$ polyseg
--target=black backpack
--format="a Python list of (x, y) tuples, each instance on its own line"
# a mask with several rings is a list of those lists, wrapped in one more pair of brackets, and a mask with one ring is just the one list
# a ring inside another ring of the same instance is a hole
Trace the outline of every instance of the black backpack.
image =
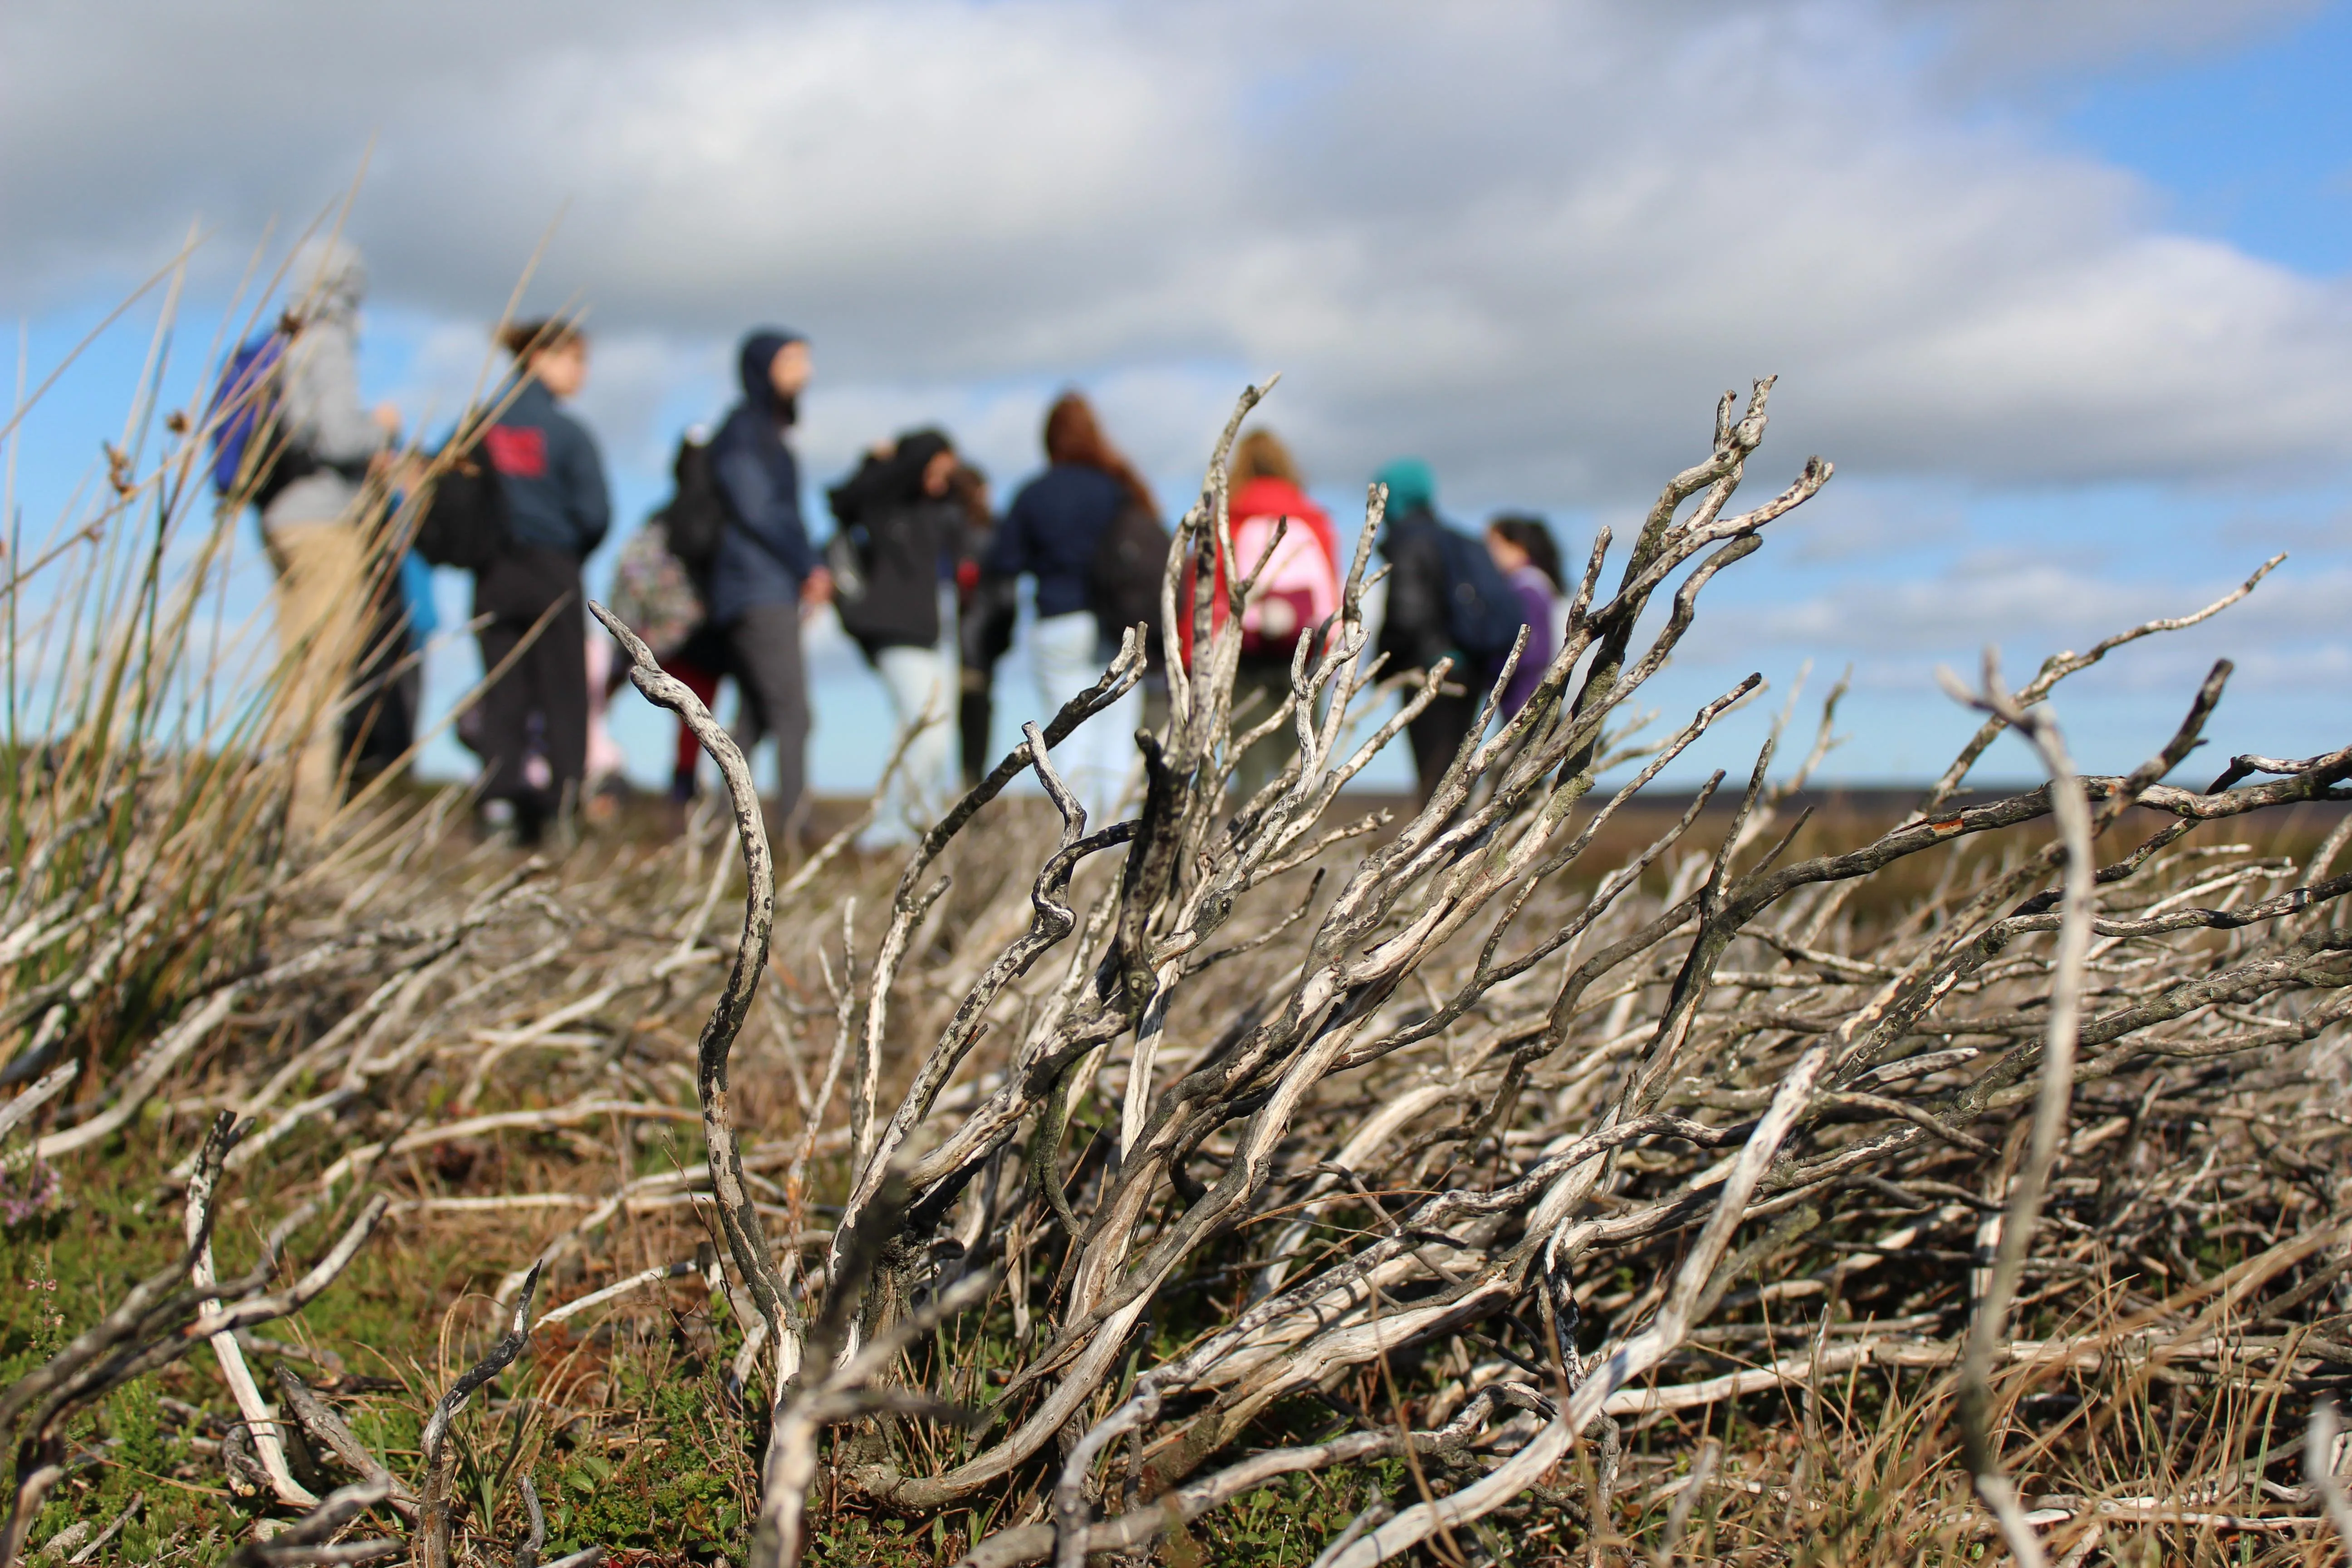
[(865, 519), (872, 490), (871, 479), (888, 464), (869, 452), (850, 479), (827, 489), (827, 500), (836, 526), (819, 550), (822, 564), (833, 579), (832, 603), (845, 632), (860, 641), (869, 627), (862, 613), (872, 561), (872, 541)]
[(461, 447), (453, 437), (454, 456), (445, 447), (446, 467), (425, 489), (414, 542), (414, 551), (430, 564), (479, 572), (509, 553), (512, 543), (503, 480), (478, 445), (478, 434)]
[(1088, 601), (1103, 641), (1116, 645), (1124, 630), (1139, 623), (1150, 626), (1156, 648), (1161, 586), (1172, 535), (1142, 505), (1129, 501), (1119, 510), (1098, 541), (1087, 572)]
[(732, 511), (717, 481), (709, 443), (682, 437), (673, 463), (675, 494), (656, 516), (665, 524), (669, 551), (698, 583), (707, 581)]
[(1448, 631), (1455, 646), (1484, 670), (1496, 669), (1510, 651), (1525, 621), (1519, 600), (1482, 541), (1442, 523), (1435, 525), (1445, 568)]

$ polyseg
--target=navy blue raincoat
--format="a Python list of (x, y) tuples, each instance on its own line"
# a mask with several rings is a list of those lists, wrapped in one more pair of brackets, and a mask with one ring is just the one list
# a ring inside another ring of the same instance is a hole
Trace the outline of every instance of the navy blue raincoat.
[(747, 335), (738, 356), (743, 399), (731, 410), (711, 444), (713, 473), (732, 513), (713, 561), (707, 606), (713, 624), (728, 627), (754, 606), (797, 604), (803, 582), (819, 563), (802, 510), (798, 464), (785, 438), (796, 412), (772, 384), (771, 367), (777, 353), (799, 334), (766, 330)]

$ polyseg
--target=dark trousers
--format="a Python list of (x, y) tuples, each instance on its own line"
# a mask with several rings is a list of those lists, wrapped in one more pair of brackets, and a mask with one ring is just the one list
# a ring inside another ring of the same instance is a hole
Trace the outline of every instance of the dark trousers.
[(1418, 798), (1425, 805), (1470, 731), (1479, 711), (1480, 697), (1465, 693), (1459, 696), (1440, 694), (1406, 726), (1416, 768)]
[[(726, 635), (706, 624), (697, 628), (675, 651), (662, 658), (663, 669), (685, 683), (705, 707), (715, 710), (719, 688), (730, 659)], [(694, 799), (701, 747), (684, 718), (677, 720), (671, 787), (672, 799), (683, 803)]]
[[(511, 656), (514, 661), (480, 699), (479, 746), (488, 776), (487, 796), (511, 800), (527, 832), (555, 814), (570, 786), (574, 792), (584, 774), (589, 706), (585, 654), (586, 621), (579, 561), (565, 552), (522, 546), (478, 575), (475, 613), (494, 617), (478, 637), (486, 673)], [(527, 763), (533, 750), (544, 758), (551, 776), (542, 787), (529, 781)], [(526, 647), (524, 640), (552, 606), (553, 613)]]
[(404, 757), (414, 742), (421, 692), (421, 673), (408, 624), (406, 607), (391, 573), (371, 576), (375, 600), (368, 642), (362, 647), (353, 674), (341, 726), (341, 754), (355, 781), (373, 777)]
[(992, 691), (992, 667), (977, 668), (966, 664), (961, 668), (958, 715), (960, 754), (963, 782), (967, 789), (975, 786), (986, 776), (994, 761), (990, 745), (993, 714)]
[(737, 678), (743, 700), (735, 738), (748, 757), (762, 738), (773, 736), (777, 751), (776, 817), (786, 837), (797, 836), (796, 814), (803, 789), (806, 749), (811, 726), (798, 604), (753, 605), (727, 629), (730, 671)]

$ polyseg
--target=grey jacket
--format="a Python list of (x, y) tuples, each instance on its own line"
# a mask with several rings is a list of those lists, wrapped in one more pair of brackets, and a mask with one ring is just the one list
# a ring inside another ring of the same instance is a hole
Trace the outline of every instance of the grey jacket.
[(289, 482), (272, 500), (263, 518), (266, 526), (332, 521), (341, 517), (355, 498), (368, 460), (386, 446), (390, 437), (374, 422), (361, 399), (357, 363), (357, 312), (366, 287), (366, 273), (357, 251), (346, 242), (336, 241), (305, 247), (290, 276), (306, 291), (297, 312), (301, 323), (288, 348), (279, 411), (288, 445), (320, 464), (317, 470)]

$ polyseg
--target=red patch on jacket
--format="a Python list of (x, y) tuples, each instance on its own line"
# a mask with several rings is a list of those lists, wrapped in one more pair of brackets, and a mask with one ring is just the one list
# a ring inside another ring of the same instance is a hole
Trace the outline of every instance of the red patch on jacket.
[(505, 477), (531, 479), (544, 479), (547, 472), (546, 439), (544, 431), (537, 427), (499, 425), (490, 426), (483, 436), (496, 470)]

